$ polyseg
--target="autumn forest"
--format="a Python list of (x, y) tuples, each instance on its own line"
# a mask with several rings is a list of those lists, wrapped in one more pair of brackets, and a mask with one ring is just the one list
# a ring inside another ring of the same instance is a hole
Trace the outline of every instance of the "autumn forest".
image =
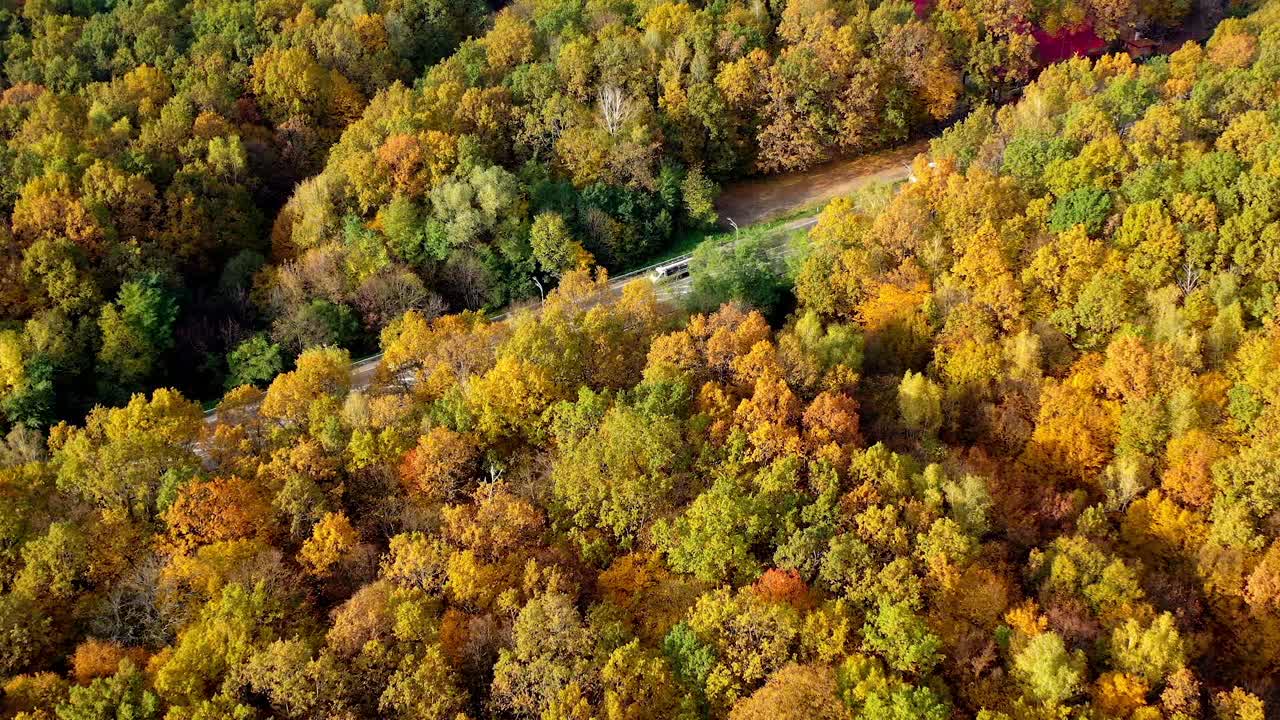
[[(0, 6), (0, 305), (0, 718), (10, 720), (1271, 720), (1280, 717), (1280, 0), (515, 0), (25, 0)], [(729, 228), (716, 208), (721, 191), (928, 139), (903, 174), (755, 228)], [(688, 278), (616, 276), (694, 247)]]

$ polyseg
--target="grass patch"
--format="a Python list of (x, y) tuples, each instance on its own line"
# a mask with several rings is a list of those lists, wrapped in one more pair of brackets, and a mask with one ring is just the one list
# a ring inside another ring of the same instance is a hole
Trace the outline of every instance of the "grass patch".
[(827, 202), (822, 202), (794, 210), (766, 221), (740, 228), (736, 231), (719, 227), (701, 230), (686, 230), (677, 235), (672, 243), (663, 250), (643, 260), (615, 270), (612, 274), (616, 276), (678, 257), (690, 254), (701, 245), (708, 242), (717, 244), (729, 241), (735, 238), (753, 238), (772, 233), (785, 224), (814, 216), (824, 208)]

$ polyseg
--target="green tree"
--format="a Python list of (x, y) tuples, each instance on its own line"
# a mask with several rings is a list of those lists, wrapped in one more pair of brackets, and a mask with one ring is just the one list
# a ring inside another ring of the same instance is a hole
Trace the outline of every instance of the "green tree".
[(882, 600), (874, 614), (870, 615), (862, 630), (864, 647), (883, 656), (890, 667), (900, 672), (918, 675), (927, 675), (941, 659), (941, 641), (929, 628), (925, 621), (906, 604)]
[(1110, 642), (1110, 648), (1114, 665), (1122, 671), (1143, 677), (1150, 685), (1155, 686), (1171, 673), (1183, 667), (1186, 662), (1185, 644), (1174, 625), (1173, 616), (1166, 612), (1159, 615), (1146, 627), (1131, 617), (1113, 631)]
[(231, 389), (244, 385), (263, 385), (274, 379), (283, 369), (283, 359), (280, 346), (272, 342), (264, 335), (258, 334), (242, 342), (227, 354), (228, 372), (224, 387)]
[(702, 243), (695, 251), (690, 263), (692, 289), (687, 301), (695, 312), (710, 312), (724, 303), (738, 301), (768, 314), (776, 309), (783, 296), (785, 277), (776, 260), (779, 250), (770, 246), (766, 237), (735, 238), (731, 241), (720, 243)]
[(941, 427), (942, 421), (941, 403), (942, 397), (942, 388), (921, 373), (908, 370), (898, 387), (898, 406), (905, 425), (915, 431), (929, 434), (934, 433)]
[(98, 356), (107, 376), (113, 382), (124, 388), (135, 386), (150, 377), (160, 364), (162, 354), (171, 348), (173, 343), (173, 326), (178, 314), (177, 302), (155, 277), (126, 283), (121, 287), (116, 303), (103, 307), (99, 322), (103, 340)]
[(633, 544), (650, 521), (674, 509), (674, 491), (681, 483), (688, 462), (681, 450), (683, 444), (677, 423), (670, 418), (648, 416), (626, 406), (615, 406), (606, 413), (597, 428), (579, 437), (557, 438), (561, 448), (552, 470), (555, 495), (573, 514), (574, 522), (583, 529), (606, 528), (623, 544)]
[(56, 708), (58, 720), (150, 720), (162, 717), (160, 700), (147, 688), (144, 675), (130, 660), (124, 659), (116, 674), (110, 677), (96, 679), (87, 686), (73, 686), (67, 701)]
[(1061, 637), (1053, 632), (1043, 632), (1028, 640), (1025, 647), (1014, 656), (1014, 668), (1017, 675), (1024, 683), (1032, 698), (1049, 705), (1056, 705), (1066, 702), (1083, 690), (1085, 659), (1080, 651), (1068, 652)]

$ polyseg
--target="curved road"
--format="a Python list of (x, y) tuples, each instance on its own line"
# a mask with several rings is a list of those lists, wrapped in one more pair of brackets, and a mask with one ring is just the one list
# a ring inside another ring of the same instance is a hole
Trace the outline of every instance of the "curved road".
[[(817, 206), (839, 196), (847, 195), (866, 185), (904, 180), (910, 176), (910, 163), (915, 156), (927, 149), (927, 142), (921, 141), (897, 148), (848, 160), (832, 162), (808, 171), (746, 181), (728, 186), (716, 204), (723, 222), (745, 227), (800, 209)], [(351, 372), (351, 389), (361, 389), (368, 387), (383, 355), (379, 354), (354, 361)], [(663, 299), (677, 298), (688, 292), (691, 283), (687, 278), (661, 280)], [(613, 277), (609, 283), (610, 290), (617, 290), (627, 283), (650, 272), (658, 263)], [(816, 215), (786, 223), (773, 232), (784, 233), (811, 227), (818, 221)], [(494, 320), (501, 320), (519, 309), (537, 306), (523, 303), (490, 316)], [(218, 420), (218, 407), (205, 412), (205, 425), (215, 425)], [(663, 265), (692, 257), (690, 253), (662, 261)]]

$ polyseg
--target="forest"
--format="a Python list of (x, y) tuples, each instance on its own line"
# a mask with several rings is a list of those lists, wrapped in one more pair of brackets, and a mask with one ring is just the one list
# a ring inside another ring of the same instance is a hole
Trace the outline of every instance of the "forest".
[(0, 12), (0, 213), (0, 351), (0, 425), (47, 428), (61, 419), (80, 423), (93, 405), (124, 405), (133, 393), (168, 386), (204, 402), (243, 384), (265, 385), (309, 346), (334, 344), (360, 356), (376, 349), (381, 328), (410, 308), (426, 315), (497, 308), (541, 293), (578, 265), (629, 268), (714, 221), (717, 187), (745, 175), (801, 169), (837, 156), (884, 147), (950, 121), (978, 103), (1010, 100), (1038, 67), (1035, 33), (1062, 33), (1085, 24), (1105, 42), (1178, 25), (1188, 0), (920, 0), (717, 0), (685, 3), (648, 0), (522, 0), (495, 13), (481, 0), (30, 0)]
[[(0, 451), (0, 717), (16, 720), (484, 720), (1270, 720), (1280, 714), (1280, 0), (1232, 9), (1207, 40), (1140, 61), (1117, 52), (1036, 67), (1032, 30), (1092, 25), (1104, 40), (1183, 17), (1173, 3), (878, 3), (799, 0), (764, 3), (519, 2), (490, 16), (482, 6), (271, 5), (47, 7), (30, 0), (6, 27), (3, 172), (13, 216), (0, 353), (7, 429)], [(753, 243), (698, 251), (688, 300), (670, 299), (647, 277), (613, 288), (614, 271), (712, 219), (718, 185), (749, 173), (776, 172), (895, 142), (958, 113), (900, 184), (833, 200), (791, 245), (784, 268), (764, 262)], [(186, 371), (226, 389), (213, 422), (176, 376)], [(384, 352), (371, 384), (352, 385), (352, 352)], [(484, 312), (539, 291), (549, 288), (539, 307), (496, 321)]]

